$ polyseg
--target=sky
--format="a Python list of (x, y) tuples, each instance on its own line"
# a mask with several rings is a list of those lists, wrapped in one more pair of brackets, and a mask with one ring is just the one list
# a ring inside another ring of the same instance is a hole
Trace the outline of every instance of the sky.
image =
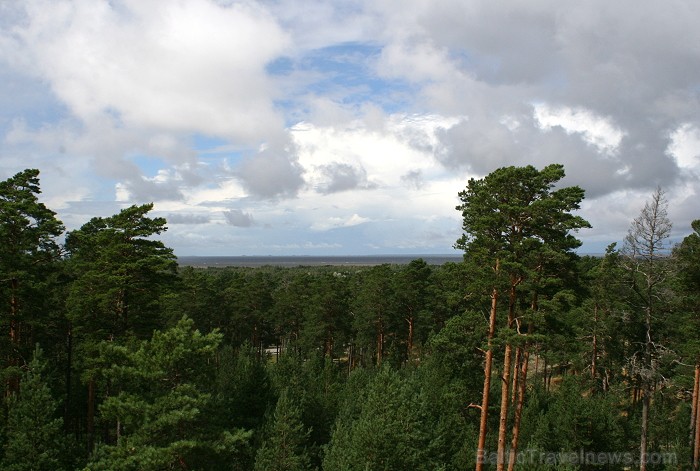
[(151, 216), (166, 217), (169, 230), (158, 237), (178, 255), (302, 255), (459, 254), (452, 247), (461, 234), (458, 194), (471, 178), (481, 178), (501, 166), (564, 164), (567, 175), (560, 185), (580, 185), (587, 193), (579, 212), (593, 227), (579, 232), (582, 253), (601, 253), (609, 243), (622, 241), (632, 221), (658, 186), (666, 192), (675, 242), (691, 232), (690, 222), (700, 218), (700, 4), (697, 0), (592, 0), (584, 2), (564, 0), (354, 0), (332, 1), (310, 0), (0, 0), (0, 181), (28, 168), (39, 168), (43, 201), (73, 231), (95, 216), (109, 216), (132, 204), (155, 203)]

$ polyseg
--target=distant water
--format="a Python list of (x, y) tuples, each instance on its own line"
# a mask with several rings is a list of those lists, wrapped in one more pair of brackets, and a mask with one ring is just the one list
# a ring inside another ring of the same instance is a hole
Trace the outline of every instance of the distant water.
[(422, 259), (430, 265), (441, 265), (447, 262), (459, 262), (463, 259), (461, 254), (434, 254), (430, 255), (377, 255), (355, 256), (186, 256), (178, 257), (179, 266), (206, 267), (260, 267), (264, 266), (287, 267), (314, 266), (374, 266), (384, 264), (396, 264), (400, 265), (407, 264), (416, 259)]

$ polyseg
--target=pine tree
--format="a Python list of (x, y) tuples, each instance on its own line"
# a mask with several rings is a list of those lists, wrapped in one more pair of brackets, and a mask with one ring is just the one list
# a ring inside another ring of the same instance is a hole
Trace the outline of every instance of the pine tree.
[[(463, 216), (463, 235), (454, 246), (463, 249), (470, 262), (481, 269), (480, 291), (485, 281), (490, 295), (490, 312), (484, 366), (484, 385), (482, 397), (479, 442), (477, 448), (476, 471), (483, 469), (493, 354), (493, 345), (497, 327), (497, 312), (501, 304), (507, 303), (507, 319), (503, 333), (505, 341), (501, 382), (501, 399), (498, 444), (497, 471), (503, 471), (506, 465), (506, 430), (510, 404), (509, 395), (513, 365), (513, 343), (519, 294), (527, 281), (530, 285), (531, 310), (536, 311), (538, 280), (549, 274), (544, 271), (567, 261), (571, 250), (579, 246), (580, 242), (570, 232), (589, 226), (589, 222), (571, 212), (578, 209), (585, 192), (577, 186), (554, 189), (555, 184), (565, 176), (563, 165), (553, 164), (539, 170), (532, 167), (504, 167), (496, 170), (482, 179), (470, 179), (465, 190), (458, 194), (462, 203), (456, 208)], [(517, 428), (514, 428), (514, 443), (517, 443)], [(520, 421), (516, 413), (515, 422)]]
[(125, 344), (131, 338), (147, 339), (153, 331), (163, 325), (161, 299), (174, 281), (177, 265), (172, 249), (152, 237), (166, 230), (166, 219), (147, 217), (154, 204), (131, 206), (108, 218), (94, 217), (79, 229), (68, 233), (66, 239), (66, 247), (70, 255), (67, 263), (69, 272), (72, 276), (67, 302), (67, 316), (71, 324), (71, 337), (74, 341), (76, 365), (68, 365), (72, 369), (77, 369), (87, 387), (86, 429), (88, 451), (92, 451), (96, 434), (95, 415), (100, 395), (96, 382), (103, 366), (95, 363), (100, 342), (107, 340)]
[(660, 358), (665, 352), (663, 346), (659, 344), (655, 327), (655, 319), (662, 313), (664, 308), (661, 293), (669, 275), (669, 268), (666, 258), (669, 254), (668, 240), (672, 225), (667, 215), (668, 203), (661, 188), (657, 188), (650, 201), (646, 203), (639, 216), (633, 220), (622, 247), (623, 265), (629, 274), (632, 289), (635, 294), (634, 303), (640, 310), (641, 323), (644, 327), (643, 336), (639, 341), (642, 347), (631, 359), (631, 369), (638, 378), (642, 394), (642, 414), (640, 428), (640, 471), (646, 471), (647, 463), (649, 412), (651, 398), (659, 378), (659, 369), (658, 365)]
[[(16, 392), (18, 384), (18, 368), (22, 362), (21, 358), (28, 358), (36, 342), (47, 340), (39, 335), (50, 325), (57, 325), (61, 322), (48, 322), (47, 307), (56, 308), (49, 305), (51, 275), (56, 270), (61, 251), (57, 238), (64, 230), (62, 223), (56, 218), (56, 214), (39, 201), (40, 189), (38, 169), (27, 169), (0, 183), (0, 297), (2, 308), (1, 314), (7, 329), (0, 337), (0, 352), (6, 359), (4, 375), (7, 379), (8, 392)], [(55, 343), (62, 333), (53, 331), (49, 344)]]
[(152, 237), (167, 230), (165, 218), (151, 218), (146, 215), (153, 209), (153, 203), (139, 206), (131, 206), (108, 218), (94, 218), (77, 230), (69, 232), (66, 239), (66, 247), (70, 253), (69, 266), (74, 277), (69, 298), (69, 314), (77, 334), (84, 330), (101, 339), (121, 339), (126, 336), (148, 338), (154, 329), (162, 326), (162, 320), (159, 316), (161, 298), (175, 279), (177, 264), (173, 250)]
[(592, 391), (604, 393), (608, 391), (616, 376), (624, 366), (627, 340), (631, 337), (629, 330), (623, 321), (624, 313), (629, 310), (629, 288), (625, 280), (625, 273), (620, 261), (621, 257), (614, 243), (608, 246), (604, 257), (583, 257), (579, 263), (580, 279), (579, 295), (583, 301), (581, 305), (565, 314), (565, 324), (576, 336), (581, 341), (575, 342), (568, 341), (575, 352), (568, 355), (576, 355), (574, 362), (575, 368), (587, 372), (592, 381)]
[(381, 365), (388, 353), (397, 341), (396, 333), (401, 322), (398, 315), (393, 278), (396, 274), (396, 270), (387, 263), (364, 270), (358, 279), (359, 283), (355, 295), (353, 309), (353, 326), (357, 334), (356, 340), (363, 354), (363, 363)]
[(356, 470), (361, 471), (368, 469), (374, 470), (397, 471), (411, 469), (421, 470), (436, 469), (426, 459), (430, 431), (423, 425), (419, 397), (408, 381), (403, 381), (399, 373), (384, 366), (372, 379), (365, 392), (366, 397), (355, 397), (348, 400), (357, 401), (356, 406), (359, 410), (341, 416), (341, 420), (335, 428), (323, 466), (324, 471)]
[(396, 279), (396, 291), (399, 307), (402, 312), (405, 324), (401, 330), (405, 333), (405, 352), (407, 361), (412, 362), (416, 356), (416, 346), (427, 338), (427, 319), (429, 311), (429, 281), (431, 274), (431, 268), (423, 259), (417, 259), (410, 262), (406, 267), (402, 267)]
[(691, 451), (690, 458), (694, 470), (700, 469), (700, 340), (696, 334), (700, 328), (700, 220), (694, 220), (691, 225), (694, 232), (684, 238), (682, 242), (674, 248), (673, 255), (676, 262), (679, 274), (679, 290), (681, 302), (679, 309), (685, 316), (677, 325), (678, 335), (682, 340), (679, 348), (687, 363), (694, 365), (691, 402), (690, 433), (689, 443)]
[(305, 427), (301, 417), (302, 410), (296, 403), (286, 387), (281, 393), (276, 405), (267, 438), (257, 453), (255, 464), (255, 471), (304, 471), (312, 469), (310, 463), (310, 457), (306, 447), (311, 431)]
[(196, 330), (191, 319), (183, 317), (176, 326), (163, 332), (155, 331), (151, 340), (140, 343), (137, 347), (125, 347), (106, 342), (102, 343), (102, 355), (119, 360), (104, 373), (120, 392), (108, 397), (100, 407), (102, 420), (115, 425), (116, 444), (103, 444), (96, 449), (88, 468), (94, 470), (115, 470), (136, 469), (146, 471), (180, 467), (186, 469), (221, 469), (217, 463), (225, 463), (230, 470), (251, 434), (240, 429), (225, 430), (211, 426), (204, 413), (211, 411), (212, 397), (211, 389), (214, 377), (213, 360), (221, 339), (219, 332), (203, 334)]
[(64, 469), (62, 460), (67, 441), (63, 434), (63, 419), (57, 416), (58, 402), (53, 397), (43, 375), (46, 365), (42, 351), (37, 344), (33, 358), (21, 378), (21, 392), (14, 393), (8, 399), (8, 418), (6, 432), (6, 441), (1, 469), (9, 471), (59, 471)]
[(228, 284), (222, 286), (223, 290), (222, 294), (228, 311), (231, 333), (235, 336), (233, 340), (235, 346), (248, 342), (254, 349), (258, 357), (262, 357), (263, 349), (263, 344), (271, 340), (271, 334), (268, 322), (273, 301), (272, 297), (273, 281), (272, 274), (266, 270), (253, 270), (232, 276), (228, 275), (224, 276), (224, 280), (228, 277), (232, 278)]
[(311, 353), (320, 348), (324, 355), (330, 358), (336, 357), (342, 350), (343, 343), (348, 340), (351, 320), (349, 283), (346, 275), (338, 273), (319, 273), (311, 279), (308, 287), (309, 295), (304, 311), (304, 318), (303, 329), (301, 333), (303, 342), (307, 352)]
[(285, 350), (292, 349), (298, 353), (300, 349), (300, 343), (301, 329), (304, 324), (303, 320), (306, 307), (309, 305), (310, 285), (312, 278), (308, 273), (288, 269), (282, 277), (272, 293), (273, 304), (269, 314), (271, 327), (277, 349), (276, 354), (278, 358)]

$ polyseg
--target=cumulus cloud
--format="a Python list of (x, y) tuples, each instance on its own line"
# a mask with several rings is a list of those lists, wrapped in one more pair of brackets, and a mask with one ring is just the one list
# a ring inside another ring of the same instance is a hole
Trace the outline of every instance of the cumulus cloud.
[(161, 170), (155, 177), (151, 178), (137, 176), (133, 178), (128, 178), (116, 184), (117, 201), (131, 202), (171, 200), (179, 200), (184, 197), (179, 187), (180, 183), (178, 176), (167, 171)]
[(554, 126), (559, 126), (568, 133), (580, 133), (585, 141), (597, 148), (600, 153), (615, 154), (624, 135), (625, 134), (608, 119), (596, 116), (588, 110), (582, 109), (561, 108), (555, 109), (545, 105), (535, 106), (534, 113), (536, 121), (543, 130), (548, 131)]
[(371, 221), (371, 218), (363, 217), (355, 213), (347, 217), (331, 217), (325, 220), (319, 221), (313, 224), (311, 228), (315, 230), (322, 231), (337, 228), (346, 228), (366, 223)]
[(172, 213), (169, 213), (166, 217), (168, 224), (194, 225), (205, 224), (210, 223), (210, 216), (205, 214)]
[[(423, 88), (423, 97), (434, 110), (468, 115), (469, 122), (453, 130), (448, 142), (454, 154), (443, 159), (450, 165), (465, 161), (464, 154), (471, 154), (481, 173), (508, 162), (520, 162), (514, 155), (535, 155), (534, 162), (570, 160), (569, 156), (544, 153), (561, 149), (559, 133), (544, 133), (536, 126), (526, 126), (515, 133), (501, 127), (501, 118), (506, 115), (522, 117), (532, 102), (542, 103), (556, 112), (559, 125), (567, 121), (565, 129), (599, 148), (587, 160), (601, 166), (596, 173), (606, 180), (610, 191), (623, 185), (633, 188), (654, 186), (659, 182), (670, 185), (678, 175), (672, 162), (664, 158), (669, 129), (677, 128), (680, 119), (698, 121), (697, 73), (700, 69), (700, 53), (695, 46), (700, 35), (687, 19), (700, 11), (698, 6), (686, 1), (675, 1), (668, 4), (640, 4), (632, 2), (595, 2), (577, 5), (573, 11), (563, 4), (551, 1), (529, 3), (476, 1), (472, 2), (444, 1), (439, 8), (433, 8), (419, 0), (414, 0), (388, 24), (387, 33), (391, 38), (386, 60), (392, 73), (405, 76), (408, 80), (421, 76), (431, 82)], [(597, 154), (610, 152), (614, 147), (620, 161), (618, 170), (627, 168), (627, 178), (621, 180)], [(428, 58), (418, 52), (427, 48), (436, 52)], [(380, 5), (388, 16), (389, 2)], [(538, 146), (539, 150), (527, 149), (528, 144)], [(590, 182), (598, 176), (589, 171)]]
[(325, 181), (320, 185), (318, 189), (321, 193), (326, 194), (357, 189), (367, 189), (375, 186), (367, 181), (366, 171), (362, 168), (355, 167), (348, 164), (335, 162), (333, 163), (319, 166), (319, 172), (325, 177)]
[(671, 133), (671, 143), (668, 149), (669, 154), (673, 156), (678, 166), (685, 170), (700, 170), (700, 128), (689, 124), (685, 123)]
[(265, 73), (265, 65), (287, 47), (289, 39), (268, 13), (249, 2), (234, 4), (224, 8), (206, 0), (159, 2), (58, 1), (30, 0), (25, 3), (25, 21), (14, 25), (12, 35), (3, 37), (4, 53), (11, 48), (15, 51), (11, 56), (14, 63), (48, 80), (55, 94), (84, 122), (101, 115), (112, 116), (120, 125), (179, 131), (193, 131), (256, 141), (263, 138), (269, 130), (280, 127), (281, 118), (272, 105), (274, 90)]
[[(25, 2), (3, 3), (3, 23), (10, 23), (0, 31), (0, 68), (17, 82), (27, 77), (34, 93), (59, 111), (48, 123), (37, 122), (36, 112), (20, 118), (6, 133), (6, 140), (17, 147), (40, 143), (47, 152), (57, 148), (65, 157), (62, 168), (85, 168), (76, 161), (83, 158), (100, 177), (116, 180), (111, 193), (105, 188), (92, 188), (94, 198), (110, 194), (122, 201), (182, 200), (186, 191), (215, 179), (216, 167), (203, 166), (193, 146), (192, 135), (216, 136), (236, 143), (237, 148), (255, 147), (284, 131), (283, 117), (273, 103), (281, 92), (267, 74), (266, 65), (289, 48), (289, 37), (266, 9), (251, 1), (225, 5), (206, 0), (162, 2), (116, 1), (29, 0)], [(154, 156), (161, 160), (160, 168), (149, 169), (131, 159), (133, 155)], [(250, 181), (251, 193), (266, 193), (256, 181)], [(23, 99), (25, 113), (33, 112), (30, 99)], [(284, 194), (293, 193), (287, 184), (282, 186)], [(272, 165), (273, 169), (285, 166), (283, 161)], [(251, 164), (242, 174), (255, 172)]]
[(412, 170), (401, 176), (401, 180), (404, 184), (413, 189), (419, 190), (423, 188), (425, 183), (423, 175), (421, 170)]
[(241, 210), (236, 209), (232, 209), (224, 212), (225, 218), (228, 224), (237, 227), (251, 227), (254, 223), (254, 219), (250, 213), (246, 213)]
[(257, 153), (248, 157), (235, 168), (234, 173), (241, 181), (252, 197), (262, 199), (273, 199), (287, 197), (294, 197), (299, 189), (303, 186), (304, 180), (302, 175), (303, 171), (297, 160), (296, 149), (295, 145), (286, 138), (265, 146)]

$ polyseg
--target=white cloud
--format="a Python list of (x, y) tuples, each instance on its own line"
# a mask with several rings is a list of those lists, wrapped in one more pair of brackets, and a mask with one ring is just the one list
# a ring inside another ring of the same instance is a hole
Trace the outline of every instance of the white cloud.
[(692, 124), (687, 123), (680, 126), (671, 133), (671, 142), (668, 149), (669, 153), (674, 157), (678, 165), (684, 169), (697, 169), (700, 164), (700, 129)]
[(302, 169), (297, 161), (296, 146), (286, 135), (282, 140), (274, 141), (269, 145), (264, 145), (257, 154), (245, 158), (233, 171), (252, 197), (263, 199), (273, 199), (289, 197), (294, 197), (303, 184)]
[(132, 198), (132, 196), (126, 185), (120, 182), (115, 185), (115, 201), (120, 202), (129, 202)]
[(433, 44), (429, 43), (408, 44), (404, 43), (391, 43), (383, 49), (378, 69), (381, 75), (391, 77), (400, 77), (413, 82), (425, 82), (441, 80), (451, 72), (457, 73), (446, 49), (437, 47)]
[(354, 214), (348, 217), (331, 217), (326, 220), (318, 221), (311, 225), (311, 229), (321, 231), (337, 228), (350, 227), (369, 222), (371, 219)]
[(553, 107), (546, 104), (539, 104), (534, 106), (534, 116), (541, 129), (548, 131), (555, 126), (559, 126), (569, 133), (579, 133), (586, 142), (597, 147), (600, 152), (610, 155), (615, 154), (625, 133), (613, 124), (610, 119), (597, 116), (589, 110), (580, 108), (574, 109), (567, 107)]
[(172, 213), (171, 213), (166, 216), (167, 223), (170, 224), (195, 225), (202, 224), (206, 224), (210, 222), (210, 218), (209, 215), (203, 214)]
[(239, 3), (224, 8), (206, 0), (157, 2), (92, 0), (66, 1), (27, 0), (26, 5), (26, 25), (16, 25), (11, 37), (4, 36), (5, 44), (12, 38), (17, 51), (15, 60), (50, 82), (54, 92), (78, 117), (87, 122), (101, 115), (112, 116), (118, 125), (144, 127), (160, 130), (197, 132), (253, 141), (263, 140), (272, 130), (281, 128), (282, 121), (272, 104), (275, 93), (274, 86), (265, 73), (265, 65), (289, 47), (289, 39), (268, 13), (251, 2)]
[(185, 196), (185, 200), (188, 205), (197, 206), (213, 207), (219, 210), (218, 206), (225, 204), (229, 201), (241, 199), (248, 195), (240, 183), (234, 178), (228, 177), (218, 181), (210, 182), (207, 186), (192, 188), (184, 190)]
[(298, 148), (299, 162), (304, 168), (306, 178), (312, 187), (326, 188), (328, 184), (328, 165), (342, 166), (353, 169), (362, 174), (357, 183), (368, 182), (373, 186), (395, 187), (402, 184), (401, 178), (408, 172), (419, 171), (428, 176), (432, 176), (443, 171), (436, 164), (435, 155), (443, 151), (440, 140), (437, 135), (440, 130), (449, 129), (462, 119), (428, 115), (392, 115), (385, 121), (383, 130), (379, 131), (367, 128), (362, 121), (354, 121), (344, 128), (332, 127), (317, 127), (309, 123), (301, 123), (291, 128), (292, 136)]
[(237, 227), (249, 227), (253, 225), (254, 221), (253, 217), (250, 213), (246, 213), (241, 210), (236, 209), (232, 209), (224, 212), (225, 218), (228, 224)]

